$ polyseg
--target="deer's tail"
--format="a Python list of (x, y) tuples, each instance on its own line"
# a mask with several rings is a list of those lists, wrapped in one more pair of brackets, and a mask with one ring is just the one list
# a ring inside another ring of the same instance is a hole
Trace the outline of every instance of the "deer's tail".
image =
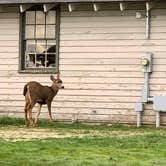
[(28, 84), (27, 83), (24, 87), (23, 92), (24, 97), (25, 96), (27, 92), (27, 88)]

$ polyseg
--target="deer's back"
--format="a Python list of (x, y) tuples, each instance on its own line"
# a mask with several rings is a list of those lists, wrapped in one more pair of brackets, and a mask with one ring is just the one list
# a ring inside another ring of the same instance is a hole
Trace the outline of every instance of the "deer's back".
[(34, 100), (41, 101), (45, 102), (46, 98), (48, 100), (52, 100), (52, 99), (54, 96), (55, 95), (52, 89), (48, 86), (44, 86), (37, 82), (33, 81), (32, 81), (28, 83), (28, 87), (30, 94), (30, 95), (33, 101)]

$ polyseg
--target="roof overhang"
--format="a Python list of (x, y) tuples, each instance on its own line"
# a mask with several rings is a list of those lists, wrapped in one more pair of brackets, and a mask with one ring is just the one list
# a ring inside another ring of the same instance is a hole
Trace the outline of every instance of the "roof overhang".
[(83, 2), (94, 2), (92, 3), (99, 2), (151, 2), (156, 0), (0, 0), (0, 5), (11, 4), (37, 4), (35, 3), (39, 4), (42, 3), (40, 4), (47, 3), (68, 3)]

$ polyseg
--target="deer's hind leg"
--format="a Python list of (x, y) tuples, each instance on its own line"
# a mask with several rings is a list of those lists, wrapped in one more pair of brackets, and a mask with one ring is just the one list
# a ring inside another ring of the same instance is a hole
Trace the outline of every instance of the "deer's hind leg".
[(28, 105), (28, 109), (29, 119), (29, 127), (34, 127), (35, 126), (32, 116), (32, 110), (35, 104), (36, 103), (32, 102)]
[(32, 116), (32, 110), (35, 104), (36, 104), (35, 100), (31, 98), (29, 85), (27, 88), (28, 90), (25, 97), (26, 99), (27, 104), (26, 102), (26, 108), (25, 113), (26, 111), (25, 117), (26, 121), (28, 118), (28, 127), (33, 127), (34, 126), (34, 122)]
[(29, 125), (28, 113), (28, 109), (29, 101), (27, 99), (25, 102), (24, 112), (25, 114), (25, 126), (28, 127)]
[(38, 120), (41, 110), (42, 104), (38, 103), (38, 108), (35, 120), (35, 126), (37, 124)]

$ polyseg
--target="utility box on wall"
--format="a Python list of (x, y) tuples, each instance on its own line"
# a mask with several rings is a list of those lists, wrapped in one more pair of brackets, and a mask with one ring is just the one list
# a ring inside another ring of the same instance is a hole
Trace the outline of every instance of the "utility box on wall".
[(144, 73), (151, 73), (152, 71), (152, 53), (150, 52), (148, 52), (142, 57), (141, 62), (143, 68), (142, 69)]
[(166, 96), (162, 95), (160, 96), (154, 96), (153, 99), (153, 107), (154, 111), (159, 111), (166, 112)]

